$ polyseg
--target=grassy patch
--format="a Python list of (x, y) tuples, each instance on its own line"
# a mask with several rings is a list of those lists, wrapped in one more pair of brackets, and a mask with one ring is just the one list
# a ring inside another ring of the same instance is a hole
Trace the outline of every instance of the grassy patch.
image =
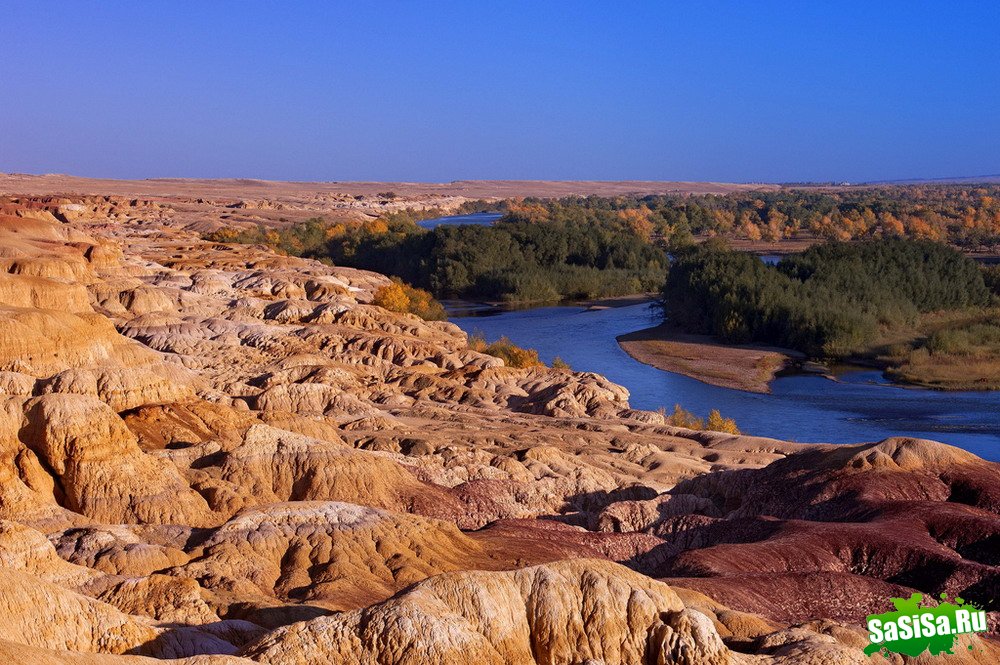
[(922, 318), (906, 339), (899, 339), (883, 348), (875, 359), (887, 367), (886, 373), (895, 380), (924, 387), (955, 390), (1000, 390), (1000, 313), (1000, 309), (988, 308), (982, 310), (931, 314)]

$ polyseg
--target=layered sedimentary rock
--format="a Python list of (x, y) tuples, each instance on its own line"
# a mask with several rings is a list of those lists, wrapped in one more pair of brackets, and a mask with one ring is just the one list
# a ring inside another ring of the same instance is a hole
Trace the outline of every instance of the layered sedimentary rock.
[(706, 615), (687, 609), (669, 587), (606, 562), (582, 559), (500, 573), (467, 572), (442, 575), (421, 583), (390, 601), (362, 610), (316, 619), (277, 630), (245, 649), (246, 656), (269, 663), (326, 662), (330, 660), (354, 660), (365, 663), (390, 662), (481, 663), (495, 665), (543, 662), (668, 663), (727, 663), (735, 661)]
[[(370, 303), (384, 276), (274, 254), (265, 248), (204, 242), (174, 221), (180, 203), (109, 197), (15, 198), (0, 203), (0, 657), (16, 662), (147, 662), (143, 658), (194, 658), (187, 662), (534, 663), (861, 663), (863, 617), (912, 592), (959, 594), (995, 611), (997, 599), (1000, 469), (941, 443), (903, 439), (853, 446), (806, 446), (762, 438), (695, 432), (667, 426), (659, 414), (632, 410), (625, 390), (597, 375), (539, 368), (522, 371), (470, 349), (457, 326), (384, 311)], [(954, 662), (995, 662), (996, 643), (976, 637)]]
[[(653, 565), (662, 576), (696, 576), (687, 583), (736, 606), (748, 604), (741, 596), (774, 598), (766, 614), (789, 620), (815, 608), (818, 599), (840, 599), (827, 613), (836, 619), (861, 620), (880, 597), (908, 595), (912, 590), (963, 597), (983, 607), (994, 607), (997, 602), (1000, 533), (998, 467), (962, 450), (923, 440), (891, 439), (880, 443), (800, 452), (760, 469), (721, 472), (684, 481), (673, 490), (678, 496), (703, 500), (688, 513), (646, 523), (645, 528), (664, 537), (666, 550), (675, 549), (667, 560)], [(807, 582), (816, 588), (816, 597), (787, 598), (787, 589)], [(748, 603), (761, 609), (759, 600)]]

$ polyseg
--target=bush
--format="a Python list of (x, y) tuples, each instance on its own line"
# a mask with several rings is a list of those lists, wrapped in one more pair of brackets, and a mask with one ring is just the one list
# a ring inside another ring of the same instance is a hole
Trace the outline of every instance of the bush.
[(712, 409), (705, 423), (705, 429), (707, 430), (739, 435), (741, 433), (734, 419), (730, 418), (724, 418), (718, 409)]
[(442, 305), (427, 291), (410, 286), (395, 278), (391, 284), (379, 288), (374, 295), (373, 304), (395, 312), (414, 314), (425, 320), (446, 320), (446, 313)]
[(695, 416), (690, 412), (682, 408), (679, 404), (675, 404), (674, 411), (666, 420), (668, 424), (679, 427), (696, 430), (701, 430), (704, 426), (703, 420)]
[(537, 351), (516, 346), (508, 337), (504, 336), (495, 342), (488, 343), (482, 335), (476, 334), (471, 337), (468, 344), (469, 348), (476, 351), (501, 358), (507, 367), (520, 368), (540, 367), (545, 365), (539, 359)]
[(718, 409), (711, 409), (707, 420), (700, 419), (690, 412), (682, 408), (679, 404), (675, 404), (674, 409), (670, 416), (666, 416), (665, 410), (661, 409), (661, 414), (665, 416), (667, 424), (688, 429), (714, 431), (738, 435), (741, 433), (734, 419), (723, 417)]
[(985, 284), (990, 291), (996, 296), (1000, 296), (1000, 265), (982, 265), (981, 269)]
[(556, 356), (553, 360), (551, 366), (554, 369), (567, 370), (571, 370), (571, 366), (567, 363), (560, 358), (562, 357)]
[(934, 332), (926, 341), (925, 346), (928, 351), (933, 354), (966, 355), (976, 355), (984, 347), (992, 348), (1000, 346), (1000, 327), (990, 324), (974, 324), (966, 327), (951, 329), (945, 329)]

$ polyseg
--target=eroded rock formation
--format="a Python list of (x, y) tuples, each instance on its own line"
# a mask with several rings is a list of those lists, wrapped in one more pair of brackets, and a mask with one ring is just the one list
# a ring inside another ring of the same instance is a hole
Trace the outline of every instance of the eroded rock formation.
[[(667, 426), (660, 415), (630, 409), (626, 390), (597, 375), (539, 368), (520, 371), (468, 348), (465, 334), (455, 326), (388, 312), (370, 304), (384, 276), (274, 254), (265, 248), (204, 242), (173, 221), (179, 202), (110, 197), (16, 197), (0, 201), (0, 657), (13, 662), (89, 663), (181, 658), (190, 663), (862, 663), (863, 617), (911, 591), (958, 594), (996, 611), (1000, 538), (1000, 468), (959, 450), (931, 442), (900, 439), (854, 446), (807, 446), (754, 437), (693, 432)], [(975, 638), (952, 662), (995, 662), (1000, 653), (991, 639)]]

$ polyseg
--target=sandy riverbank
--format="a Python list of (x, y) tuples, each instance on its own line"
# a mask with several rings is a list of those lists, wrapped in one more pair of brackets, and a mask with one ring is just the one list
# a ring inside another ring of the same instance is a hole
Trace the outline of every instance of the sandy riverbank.
[(761, 393), (770, 393), (770, 382), (780, 370), (793, 360), (802, 358), (797, 352), (773, 347), (755, 346), (732, 346), (719, 343), (708, 336), (687, 334), (662, 324), (655, 327), (619, 336), (617, 340), (622, 349), (636, 360), (663, 370), (682, 374), (706, 383), (723, 387)]

